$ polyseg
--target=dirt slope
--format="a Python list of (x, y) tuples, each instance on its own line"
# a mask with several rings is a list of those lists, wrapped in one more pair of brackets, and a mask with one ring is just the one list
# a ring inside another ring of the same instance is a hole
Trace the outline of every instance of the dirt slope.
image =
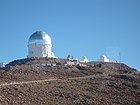
[[(62, 59), (56, 60), (50, 60), (42, 58), (43, 59), (28, 59), (20, 60), (9, 63), (6, 68), (0, 70), (0, 105), (139, 105), (140, 103), (140, 73), (136, 70), (131, 68), (124, 64), (114, 63), (110, 63), (92, 62), (88, 63), (86, 67), (78, 66), (73, 66), (63, 65), (67, 61)], [(52, 62), (58, 64), (55, 66), (41, 66), (37, 64), (47, 63), (48, 62)]]

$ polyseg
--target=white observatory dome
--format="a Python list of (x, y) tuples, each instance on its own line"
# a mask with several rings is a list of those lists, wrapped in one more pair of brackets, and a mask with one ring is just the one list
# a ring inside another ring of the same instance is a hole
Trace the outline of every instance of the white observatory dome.
[(86, 63), (89, 62), (89, 61), (86, 56), (84, 56), (78, 61)]
[(51, 50), (52, 45), (50, 36), (46, 33), (41, 31), (37, 31), (33, 33), (30, 37), (28, 41), (28, 55), (29, 59), (31, 57), (47, 57), (56, 58), (54, 54)]
[(104, 55), (100, 56), (100, 57), (98, 61), (103, 62), (109, 62), (109, 59)]
[(51, 44), (51, 40), (50, 36), (46, 33), (41, 31), (37, 31), (35, 32), (31, 35), (29, 39), (28, 44), (36, 43), (37, 44)]

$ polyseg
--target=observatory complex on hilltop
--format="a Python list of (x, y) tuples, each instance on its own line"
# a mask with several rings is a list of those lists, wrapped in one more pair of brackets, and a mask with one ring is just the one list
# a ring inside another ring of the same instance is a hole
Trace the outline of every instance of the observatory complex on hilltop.
[(52, 58), (56, 58), (54, 54), (51, 50), (52, 46), (51, 38), (50, 37), (47, 33), (41, 31), (37, 31), (33, 33), (30, 37), (28, 41), (28, 58), (35, 57), (45, 57)]
[[(45, 32), (39, 31), (37, 31), (33, 33), (30, 37), (28, 41), (28, 58), (37, 57), (44, 57), (53, 58), (57, 58), (52, 51), (52, 42), (50, 36)], [(101, 56), (98, 61), (103, 62), (109, 62), (109, 59), (105, 56)], [(86, 56), (84, 56), (78, 61), (83, 62), (87, 62), (89, 61)]]
[[(28, 41), (28, 53), (27, 57), (30, 58), (40, 57), (55, 58), (59, 58), (57, 57), (56, 57), (54, 53), (52, 51), (52, 42), (50, 36), (45, 32), (39, 31), (34, 32), (29, 38)], [(75, 62), (79, 62), (77, 63), (76, 64), (77, 64), (90, 62), (86, 56), (84, 56), (80, 59), (79, 60), (74, 58), (73, 56), (68, 56), (70, 57), (67, 57), (68, 62), (66, 62), (70, 65), (75, 65), (75, 63)], [(100, 62), (110, 62), (110, 61), (106, 56), (102, 55), (98, 60)], [(1, 62), (0, 63), (0, 68), (1, 68), (5, 67), (5, 63)]]

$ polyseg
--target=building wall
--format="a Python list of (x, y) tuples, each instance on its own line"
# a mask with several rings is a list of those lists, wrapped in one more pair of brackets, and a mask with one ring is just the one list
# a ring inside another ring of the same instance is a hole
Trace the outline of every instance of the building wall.
[(52, 45), (47, 44), (49, 45), (43, 44), (31, 43), (33, 44), (29, 44), (28, 47), (28, 57), (51, 57), (51, 49)]
[(1, 69), (3, 67), (5, 67), (5, 63), (1, 62), (0, 61), (0, 65)]

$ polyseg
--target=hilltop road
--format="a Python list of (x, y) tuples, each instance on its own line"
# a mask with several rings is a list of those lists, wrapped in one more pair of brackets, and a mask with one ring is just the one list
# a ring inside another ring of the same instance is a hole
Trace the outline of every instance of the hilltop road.
[[(59, 81), (64, 79), (49, 78), (51, 79), (40, 80), (32, 81), (28, 81), (18, 82), (4, 83), (0, 84), (0, 88), (3, 87), (13, 85), (17, 85), (28, 84), (37, 83), (41, 83), (51, 81)], [(70, 80), (81, 79), (92, 78), (96, 76), (94, 75), (89, 75), (91, 76), (78, 77), (68, 78), (65, 80)]]

